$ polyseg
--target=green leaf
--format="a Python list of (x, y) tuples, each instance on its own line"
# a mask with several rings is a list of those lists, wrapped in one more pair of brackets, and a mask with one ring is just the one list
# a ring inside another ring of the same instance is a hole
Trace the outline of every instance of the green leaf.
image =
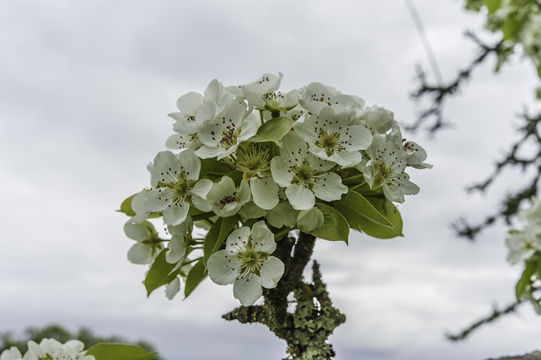
[(103, 343), (98, 343), (90, 348), (85, 354), (94, 356), (96, 360), (154, 360), (156, 357), (156, 353), (151, 353), (141, 347), (133, 345)]
[(207, 276), (207, 272), (205, 267), (205, 263), (202, 257), (190, 270), (186, 278), (186, 282), (184, 292), (185, 297), (188, 297), (193, 291)]
[(120, 210), (116, 210), (123, 213), (131, 217), (135, 216), (136, 214), (133, 210), (131, 205), (133, 198), (138, 194), (133, 194), (133, 195), (125, 199), (121, 204)]
[(509, 15), (505, 20), (502, 28), (504, 41), (505, 40), (512, 40), (516, 38), (516, 37), (519, 33), (522, 26), (522, 22), (517, 20), (516, 15)]
[(541, 78), (541, 65), (537, 67), (537, 72), (539, 77)]
[(368, 220), (380, 225), (392, 228), (395, 226), (381, 213), (374, 207), (374, 205), (363, 196), (355, 191), (351, 191), (346, 194), (343, 200), (346, 206), (352, 210), (359, 215), (362, 216)]
[(151, 266), (144, 281), (144, 285), (147, 291), (147, 297), (156, 289), (170, 282), (177, 276), (176, 271), (175, 273), (171, 273), (177, 264), (171, 264), (166, 261), (166, 253), (169, 249), (163, 249), (157, 257), (154, 262)]
[(217, 251), (218, 251), (227, 237), (238, 223), (238, 218), (237, 215), (225, 218), (219, 218), (212, 226), (207, 234), (205, 239), (203, 248), (204, 252), (204, 265), (206, 266), (209, 257)]
[(393, 238), (399, 236), (403, 236), (402, 232), (403, 226), (401, 215), (396, 207), (392, 203), (392, 202), (384, 198), (367, 196), (366, 198), (374, 207), (377, 211), (385, 217), (387, 221), (391, 223), (393, 227), (384, 226), (365, 217), (360, 215), (346, 205), (344, 200), (335, 202), (334, 207), (343, 214), (352, 228), (376, 238), (385, 239)]
[(521, 276), (516, 285), (515, 289), (515, 293), (518, 300), (522, 299), (527, 293), (527, 291), (531, 283), (531, 277), (534, 273), (537, 267), (537, 261), (530, 261), (532, 260), (526, 262), (525, 268)]
[(484, 0), (484, 2), (490, 14), (494, 13), (495, 12), (501, 7), (502, 1), (503, 0)]
[(267, 121), (259, 128), (257, 134), (250, 138), (248, 141), (257, 143), (262, 142), (274, 142), (277, 146), (281, 146), (281, 140), (291, 129), (293, 125), (293, 120), (289, 118), (285, 117), (278, 117)]
[(323, 225), (310, 233), (315, 236), (322, 239), (334, 241), (344, 241), (348, 244), (349, 232), (349, 224), (341, 213), (330, 206), (322, 203), (317, 203), (316, 207), (323, 213), (324, 217)]

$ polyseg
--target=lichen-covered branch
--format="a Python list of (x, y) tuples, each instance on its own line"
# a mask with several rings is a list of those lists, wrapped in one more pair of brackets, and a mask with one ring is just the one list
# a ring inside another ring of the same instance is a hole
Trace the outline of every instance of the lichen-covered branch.
[[(325, 283), (322, 280), (318, 262), (314, 261), (312, 268), (312, 282), (303, 281), (303, 272), (312, 255), (315, 239), (312, 235), (301, 233), (297, 240), (290, 238), (286, 238), (278, 242), (275, 254), (285, 263), (285, 274), (276, 288), (264, 291), (264, 305), (242, 306), (222, 316), (227, 320), (237, 320), (242, 323), (260, 323), (266, 326), (278, 337), (287, 342), (288, 359), (322, 360), (334, 357), (335, 353), (331, 344), (327, 343), (327, 339), (339, 325), (345, 322), (345, 315), (332, 305)], [(290, 307), (291, 293), (293, 298), (294, 310)]]

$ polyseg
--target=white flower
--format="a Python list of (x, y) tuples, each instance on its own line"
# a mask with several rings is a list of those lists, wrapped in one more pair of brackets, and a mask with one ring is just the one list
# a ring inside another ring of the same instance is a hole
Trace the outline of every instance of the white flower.
[(363, 174), (371, 189), (382, 187), (385, 197), (394, 202), (404, 202), (404, 195), (411, 195), (419, 193), (419, 187), (413, 183), (409, 181), (409, 176), (404, 171), (407, 164), (406, 154), (392, 139), (384, 135), (375, 135), (371, 147), (367, 150), (370, 160), (366, 163), (362, 163), (357, 167)]
[(531, 204), (529, 208), (519, 211), (518, 217), (522, 220), (527, 222), (540, 224), (541, 222), (541, 201), (537, 198), (532, 196), (531, 200)]
[(186, 150), (176, 155), (168, 151), (159, 152), (149, 168), (151, 173), (151, 184), (153, 188), (148, 191), (143, 191), (136, 195), (132, 203), (132, 207), (136, 213), (135, 222), (145, 218), (152, 212), (163, 212), (164, 222), (169, 225), (176, 225), (182, 223), (186, 218), (191, 204), (202, 211), (209, 211), (210, 207), (205, 199), (206, 195), (212, 186), (212, 181), (207, 179), (198, 180), (201, 166), (199, 158), (190, 150)]
[(207, 198), (213, 211), (220, 217), (228, 217), (237, 213), (242, 207), (244, 205), (250, 201), (250, 189), (248, 185), (244, 180), (237, 189), (233, 180), (227, 176), (223, 176), (219, 182), (215, 183), (207, 194)]
[(530, 224), (522, 231), (513, 230), (509, 231), (508, 236), (505, 241), (509, 251), (507, 258), (508, 262), (513, 265), (529, 258), (537, 251), (541, 250), (541, 226), (534, 224)]
[(229, 105), (213, 119), (206, 121), (204, 125), (200, 128), (199, 139), (204, 145), (195, 152), (200, 158), (210, 158), (215, 157), (219, 160), (235, 152), (239, 144), (244, 141), (255, 135), (260, 125), (259, 117), (252, 113), (245, 117), (245, 107), (238, 103), (233, 103)]
[(371, 130), (373, 134), (384, 134), (388, 131), (394, 126), (396, 126), (396, 121), (394, 120), (394, 116), (392, 112), (384, 108), (377, 106), (369, 106), (360, 113), (359, 117), (353, 120), (354, 123), (364, 124), (367, 128)]
[(331, 162), (326, 162), (317, 158), (308, 152), (306, 144), (299, 136), (292, 132), (283, 137), (283, 145), (281, 149), (281, 156), (272, 158), (271, 165), (272, 176), (275, 182), (282, 187), (286, 188), (285, 192), (288, 199), (295, 210), (306, 210), (312, 208), (315, 203), (315, 197), (325, 201), (330, 201), (339, 200), (342, 194), (347, 193), (348, 187), (342, 184), (341, 178), (338, 174), (327, 171), (335, 165)]
[(266, 109), (272, 111), (281, 111), (286, 112), (294, 108), (298, 103), (298, 94), (297, 90), (292, 90), (285, 94), (279, 91), (271, 92), (264, 94), (263, 97)]
[(168, 243), (168, 250), (166, 253), (166, 261), (172, 264), (178, 263), (180, 267), (180, 265), (184, 259), (185, 255), (186, 246), (185, 245), (185, 239), (190, 236), (193, 228), (191, 218), (189, 215), (184, 222), (178, 225), (174, 226), (169, 226), (168, 230), (171, 235), (171, 239)]
[(18, 349), (16, 347), (12, 346), (12, 347), (8, 349), (3, 351), (0, 355), (0, 360), (22, 360), (22, 355)]
[(48, 359), (55, 360), (94, 360), (94, 356), (86, 355), (85, 356), (84, 345), (81, 341), (75, 340), (71, 340), (63, 344), (54, 339), (44, 339), (38, 344), (33, 341), (28, 341), (28, 351), (25, 355), (24, 360), (44, 360)]
[(249, 105), (258, 108), (264, 108), (265, 104), (264, 96), (275, 91), (279, 88), (280, 84), (283, 74), (281, 73), (277, 76), (273, 74), (265, 73), (257, 80), (245, 85), (241, 85), (239, 88), (242, 90), (243, 96), (248, 102)]
[(207, 266), (209, 276), (215, 283), (222, 285), (234, 283), (234, 295), (244, 306), (253, 305), (262, 294), (262, 287), (269, 288), (275, 288), (284, 271), (284, 265), (281, 260), (271, 254), (275, 251), (276, 247), (273, 233), (269, 230), (264, 221), (259, 221), (253, 225), (252, 229), (245, 227), (233, 231), (226, 240), (226, 248), (215, 253), (209, 258)]
[(162, 247), (161, 242), (152, 224), (147, 221), (140, 223), (133, 223), (129, 221), (124, 225), (124, 231), (127, 237), (137, 242), (131, 246), (128, 252), (127, 257), (129, 261), (135, 264), (147, 264), (151, 263), (158, 252)]
[(318, 157), (324, 160), (333, 161), (344, 167), (353, 166), (361, 162), (362, 156), (359, 150), (365, 150), (370, 146), (372, 139), (372, 135), (368, 129), (363, 125), (349, 125), (352, 113), (344, 111), (338, 112), (330, 107), (324, 107), (317, 116), (306, 116), (294, 124), (294, 131), (304, 139), (309, 145), (310, 151)]
[(312, 114), (319, 114), (322, 109), (328, 107), (333, 107), (340, 111), (347, 110), (361, 111), (364, 106), (364, 100), (358, 97), (351, 95), (346, 95), (342, 94), (334, 88), (317, 82), (313, 82), (301, 90), (299, 102), (306, 110)]

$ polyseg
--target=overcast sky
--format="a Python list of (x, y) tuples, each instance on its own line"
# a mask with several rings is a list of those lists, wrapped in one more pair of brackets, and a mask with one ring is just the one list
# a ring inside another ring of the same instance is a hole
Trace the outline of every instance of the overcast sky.
[[(206, 282), (186, 300), (167, 301), (160, 290), (147, 299), (141, 283), (145, 269), (128, 263), (125, 255), (131, 243), (121, 231), (125, 218), (115, 211), (122, 199), (148, 185), (146, 165), (163, 146), (172, 129), (167, 113), (174, 111), (176, 98), (187, 91), (203, 91), (210, 79), (219, 78), (225, 85), (249, 82), (265, 72), (284, 72), (282, 88), (286, 90), (319, 81), (393, 110), (400, 122), (414, 121), (416, 108), (407, 95), (413, 88), (414, 66), (427, 61), (403, 0), (275, 1), (66, 1), (4, 0), (0, 2), (0, 220), (2, 235), (0, 246), (0, 330), (16, 330), (58, 321), (72, 329), (85, 325), (104, 335), (115, 333), (152, 341), (167, 360), (192, 359), (279, 359), (286, 346), (263, 327), (227, 323), (219, 317), (237, 305), (230, 288)], [(452, 345), (443, 338), (445, 330), (457, 330), (490, 310), (493, 301), (503, 304), (513, 300), (513, 290), (520, 268), (507, 266), (503, 242), (506, 229), (501, 224), (484, 233), (476, 245), (455, 238), (448, 224), (463, 214), (477, 220), (494, 208), (503, 193), (520, 185), (520, 177), (509, 173), (485, 196), (464, 194), (463, 187), (488, 175), (492, 164), (512, 140), (515, 114), (532, 101), (535, 78), (533, 66), (519, 60), (495, 77), (490, 63), (479, 70), (460, 96), (450, 103), (445, 114), (458, 125), (431, 141), (421, 134), (408, 135), (425, 146), (435, 169), (409, 172), (422, 191), (400, 207), (405, 223), (405, 238), (382, 241), (354, 233), (348, 245), (318, 241), (315, 253), (336, 305), (347, 314), (347, 323), (339, 327), (331, 339), (340, 359), (412, 360), (417, 359), (484, 359), (492, 356), (521, 353), (539, 348), (541, 322), (529, 307), (473, 334), (467, 341)], [(474, 47), (461, 35), (465, 29), (481, 29), (480, 17), (462, 12), (460, 0), (415, 0), (446, 79), (472, 58)]]

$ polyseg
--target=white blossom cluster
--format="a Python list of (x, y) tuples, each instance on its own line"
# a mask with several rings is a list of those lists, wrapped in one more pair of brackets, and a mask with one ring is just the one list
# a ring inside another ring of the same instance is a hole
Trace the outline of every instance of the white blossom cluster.
[(33, 341), (28, 341), (28, 351), (23, 355), (16, 347), (12, 347), (4, 351), (0, 354), (0, 360), (95, 360), (94, 356), (89, 355), (85, 355), (84, 344), (77, 340), (71, 340), (63, 344), (54, 339), (42, 339), (39, 344)]
[[(262, 295), (262, 288), (274, 288), (284, 273), (284, 263), (273, 255), (279, 235), (297, 229), (310, 232), (323, 225), (324, 215), (316, 206), (340, 201), (351, 189), (362, 189), (397, 203), (403, 203), (406, 195), (418, 194), (419, 189), (405, 172), (408, 167), (421, 169), (432, 167), (424, 162), (428, 154), (417, 144), (404, 139), (391, 111), (377, 106), (365, 106), (365, 102), (357, 96), (343, 94), (334, 88), (315, 82), (299, 89), (284, 92), (280, 90), (281, 74), (265, 74), (251, 83), (238, 86), (224, 86), (217, 80), (211, 80), (204, 93), (188, 92), (177, 100), (178, 111), (168, 115), (174, 120), (173, 133), (166, 141), (167, 151), (159, 152), (148, 166), (150, 174), (150, 187), (136, 194), (131, 201), (132, 217), (124, 226), (125, 234), (135, 242), (128, 252), (128, 259), (135, 264), (154, 264), (164, 251), (166, 261), (174, 266), (170, 273), (178, 275), (167, 279), (166, 294), (171, 299), (180, 289), (180, 278), (198, 266), (193, 263), (204, 260), (205, 273), (217, 284), (233, 284), (234, 295), (244, 305), (251, 305)], [(209, 254), (211, 228), (221, 221), (222, 226), (230, 219), (234, 219), (221, 244)], [(162, 240), (149, 218), (162, 217), (170, 237)], [(191, 254), (203, 249), (209, 257), (192, 258)], [(196, 236), (207, 231), (207, 236)]]
[(537, 253), (541, 251), (541, 202), (537, 198), (533, 198), (531, 207), (519, 212), (518, 217), (525, 225), (521, 230), (510, 230), (506, 239), (506, 243), (509, 253), (508, 251), (507, 261), (513, 265), (521, 263), (528, 260)]

